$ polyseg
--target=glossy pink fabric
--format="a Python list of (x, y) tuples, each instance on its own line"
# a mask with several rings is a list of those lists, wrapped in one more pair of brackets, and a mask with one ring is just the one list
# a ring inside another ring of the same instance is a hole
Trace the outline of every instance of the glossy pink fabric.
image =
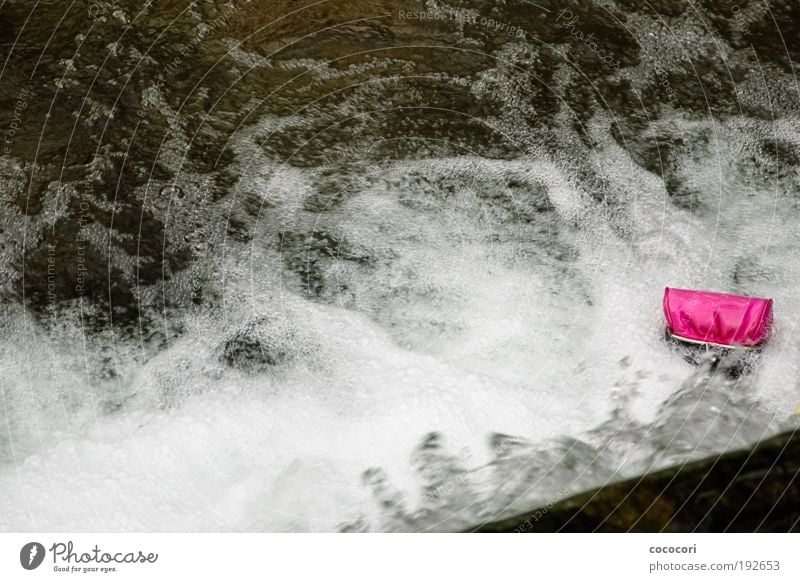
[(773, 300), (712, 292), (666, 288), (663, 302), (664, 312), (670, 333), (679, 339), (728, 346), (739, 345), (749, 347), (757, 345), (766, 340), (771, 329)]

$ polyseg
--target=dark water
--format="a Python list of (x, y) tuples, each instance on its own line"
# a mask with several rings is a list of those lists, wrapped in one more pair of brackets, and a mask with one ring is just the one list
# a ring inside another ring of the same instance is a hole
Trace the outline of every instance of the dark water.
[[(0, 253), (2, 280), (0, 527), (5, 530), (431, 530), (463, 528), (642, 472), (752, 443), (781, 429), (799, 401), (798, 341), (800, 97), (794, 64), (800, 51), (800, 6), (795, 2), (696, 1), (538, 2), (117, 2), (2, 2)], [(724, 372), (736, 362), (690, 366), (664, 342), (659, 300), (666, 284), (774, 297), (777, 333), (749, 373), (734, 379)]]

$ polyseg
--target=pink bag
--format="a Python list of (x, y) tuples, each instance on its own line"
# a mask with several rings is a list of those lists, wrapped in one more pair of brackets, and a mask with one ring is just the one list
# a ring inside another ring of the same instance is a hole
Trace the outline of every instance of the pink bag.
[(730, 347), (735, 346), (753, 347), (765, 341), (771, 331), (773, 310), (773, 299), (767, 299), (711, 292), (665, 288), (663, 305), (669, 333), (673, 338), (687, 342)]

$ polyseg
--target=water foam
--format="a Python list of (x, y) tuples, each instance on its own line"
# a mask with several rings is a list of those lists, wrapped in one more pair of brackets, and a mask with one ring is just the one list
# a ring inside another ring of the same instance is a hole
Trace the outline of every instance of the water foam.
[[(746, 128), (736, 122), (709, 127), (715, 137), (706, 155), (681, 161), (681, 170), (703, 196), (704, 212), (689, 212), (669, 204), (663, 181), (632, 164), (625, 151), (599, 129), (591, 163), (606, 179), (607, 193), (587, 192), (568, 169), (542, 156), (501, 162), (472, 156), (374, 165), (360, 188), (321, 213), (303, 209), (317, 171), (278, 166), (239, 143), (252, 157), (238, 188), (256, 193), (265, 204), (248, 247), (225, 247), (222, 309), (185, 314), (185, 334), (157, 356), (144, 360), (137, 344), (106, 338), (118, 375), (96, 377), (92, 345), (62, 338), (83, 338), (79, 326), (51, 337), (25, 322), (24, 359), (18, 345), (3, 344), (4, 467), (0, 473), (0, 512), (3, 530), (335, 530), (347, 521), (392, 529), (372, 495), (392, 496), (382, 478), (362, 474), (374, 466), (411, 505), (427, 502), (420, 484), (428, 478), (408, 459), (430, 432), (442, 434), (456, 460), (459, 489), (480, 488), (488, 501), (497, 483), (482, 475), (499, 454), (486, 445), (491, 434), (504, 433), (534, 444), (572, 435), (601, 448), (602, 469), (579, 480), (574, 475), (527, 484), (523, 498), (497, 502), (519, 508), (530, 501), (562, 497), (577, 488), (602, 483), (621, 471), (653, 466), (644, 461), (625, 470), (627, 450), (614, 452), (596, 429), (621, 412), (645, 436), (660, 436), (667, 447), (686, 426), (662, 420), (663, 405), (693, 370), (663, 344), (660, 300), (664, 285), (726, 289), (775, 297), (777, 331), (742, 397), (761, 399), (763, 432), (775, 431), (772, 420), (788, 415), (798, 397), (797, 280), (797, 208), (788, 206), (789, 194), (763, 183), (744, 187), (734, 152), (751, 147), (756, 136), (770, 134), (770, 127)], [(232, 366), (224, 357), (226, 343), (245, 330), (282, 355), (258, 368)], [(522, 447), (524, 458), (553, 463), (572, 453), (572, 444), (553, 456)], [(695, 452), (716, 433), (699, 422)], [(19, 328), (26, 315), (12, 312), (4, 325)], [(415, 527), (437, 526), (420, 518)]]

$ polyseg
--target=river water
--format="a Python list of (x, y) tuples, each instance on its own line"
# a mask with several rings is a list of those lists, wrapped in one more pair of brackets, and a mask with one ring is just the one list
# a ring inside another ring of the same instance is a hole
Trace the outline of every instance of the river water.
[[(800, 259), (800, 93), (792, 65), (800, 50), (800, 7), (786, 2), (462, 1), (413, 3), (380, 1), (118, 2), (0, 3), (3, 31), (0, 262), (3, 302), (0, 341), (0, 529), (63, 531), (434, 531), (466, 528), (614, 481), (744, 446), (783, 429), (800, 399)], [(665, 285), (768, 296), (775, 300), (775, 336), (743, 375), (728, 374), (735, 358), (692, 365), (664, 341), (661, 299)]]

